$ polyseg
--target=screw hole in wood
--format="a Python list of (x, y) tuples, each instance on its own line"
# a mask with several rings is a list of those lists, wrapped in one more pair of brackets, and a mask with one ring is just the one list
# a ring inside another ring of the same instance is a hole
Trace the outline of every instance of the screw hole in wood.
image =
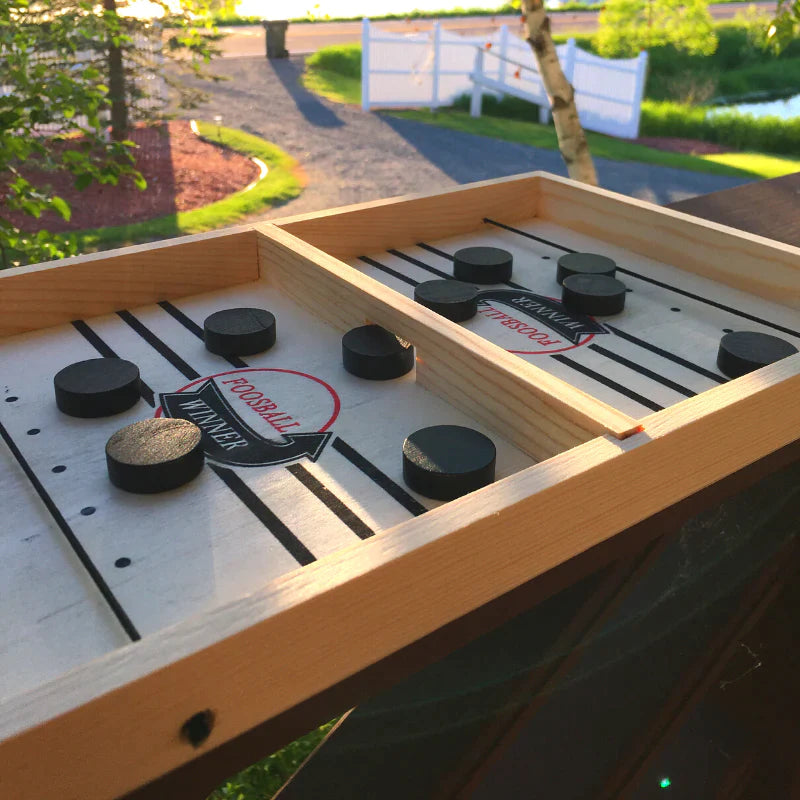
[(214, 715), (211, 710), (207, 709), (195, 714), (185, 721), (181, 729), (181, 736), (194, 747), (198, 747), (208, 739), (213, 728), (214, 722)]

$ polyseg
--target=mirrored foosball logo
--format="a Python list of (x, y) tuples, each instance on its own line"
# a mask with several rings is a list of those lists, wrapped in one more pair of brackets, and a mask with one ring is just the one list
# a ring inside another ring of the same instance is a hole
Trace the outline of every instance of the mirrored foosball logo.
[(300, 372), (284, 369), (246, 368), (203, 377), (173, 392), (159, 394), (161, 405), (155, 415), (189, 420), (201, 429), (207, 457), (222, 464), (247, 467), (284, 464), (302, 459), (317, 460), (331, 436), (329, 430), (339, 414), (340, 400), (334, 389), (319, 378)]
[(573, 349), (591, 341), (595, 335), (608, 333), (603, 326), (592, 317), (570, 311), (558, 300), (525, 290), (507, 289), (489, 289), (479, 292), (476, 332), (511, 352), (522, 355), (551, 354)]

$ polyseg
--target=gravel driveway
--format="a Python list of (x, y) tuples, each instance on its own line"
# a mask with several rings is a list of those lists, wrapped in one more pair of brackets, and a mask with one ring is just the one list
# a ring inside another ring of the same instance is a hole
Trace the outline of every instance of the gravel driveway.
[[(243, 129), (275, 143), (299, 160), (309, 182), (301, 196), (285, 205), (268, 210), (261, 218), (283, 216), (415, 192), (429, 192), (466, 182), (504, 176), (539, 169), (565, 175), (566, 170), (557, 152), (481, 137), (364, 111), (357, 107), (329, 102), (303, 89), (298, 82), (304, 65), (302, 56), (273, 62), (262, 57), (216, 60), (214, 70), (229, 79), (217, 84), (198, 83), (212, 98), (191, 115), (209, 120), (219, 113), (225, 126)], [(599, 159), (595, 161), (602, 187), (662, 204), (742, 184), (747, 179), (698, 173), (632, 162)]]

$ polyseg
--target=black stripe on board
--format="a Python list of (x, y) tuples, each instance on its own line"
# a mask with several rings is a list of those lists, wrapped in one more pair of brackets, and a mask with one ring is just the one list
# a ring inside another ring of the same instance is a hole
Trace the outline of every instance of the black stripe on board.
[(714, 381), (721, 384), (727, 382), (727, 379), (713, 372), (686, 360), (681, 357), (623, 331), (604, 321), (602, 325), (614, 334), (643, 348), (661, 356)]
[[(754, 322), (791, 335), (800, 338), (800, 332), (726, 305), (649, 277), (624, 267), (618, 266), (617, 271), (631, 276), (659, 287)], [(484, 222), (494, 225), (569, 253), (578, 252), (572, 249), (507, 225), (485, 218)]]
[[(103, 358), (117, 358), (119, 357), (111, 347), (83, 320), (74, 320), (71, 324), (98, 352)], [(140, 376), (140, 393), (142, 397), (151, 407), (155, 407), (154, 393), (152, 389)]]
[(597, 344), (590, 344), (588, 348), (612, 360), (681, 394), (687, 397), (694, 397), (697, 393), (649, 369), (618, 354), (608, 350)]
[(451, 255), (435, 247), (423, 242), (418, 242), (416, 246), (417, 246), (445, 259), (452, 261), (454, 261), (454, 257)]
[(117, 311), (118, 316), (143, 339), (188, 379), (192, 380), (202, 377), (164, 342), (149, 329), (129, 311)]
[(575, 253), (577, 251), (562, 245), (557, 244), (549, 240), (527, 232), (522, 230), (488, 218), (484, 218), (483, 222), (509, 231), (530, 239), (569, 253)]
[[(203, 329), (182, 311), (168, 301), (161, 301), (157, 304), (184, 327), (201, 340), (204, 340), (204, 336)], [(237, 356), (224, 356), (225, 360), (233, 366), (239, 368), (244, 368), (249, 365)]]
[(348, 527), (361, 539), (365, 539), (374, 535), (374, 531), (368, 526), (339, 498), (301, 464), (295, 463), (285, 468), (296, 478)]
[(417, 516), (427, 512), (426, 508), (384, 473), (340, 438), (336, 436), (331, 446), (391, 496), (412, 514)]
[(407, 276), (387, 266), (382, 264), (371, 258), (366, 256), (359, 256), (358, 258), (362, 261), (412, 286), (417, 286), (419, 282), (414, 280)]
[(281, 520), (276, 516), (239, 476), (236, 472), (231, 469), (213, 464), (208, 465), (217, 474), (226, 485), (254, 515), (275, 537), (297, 562), (304, 566), (314, 562), (315, 557)]
[(48, 493), (41, 483), (4, 426), (0, 422), (0, 436), (6, 443), (15, 458), (52, 517), (62, 532), (76, 556), (84, 567), (126, 633), (132, 641), (139, 641), (142, 637), (104, 579)]
[(664, 407), (601, 374), (596, 372), (573, 360), (561, 354), (553, 354), (550, 357), (565, 365), (606, 386), (650, 409), (654, 411), (662, 411)]
[(402, 259), (423, 269), (441, 278), (449, 280), (453, 280), (454, 276), (425, 263), (409, 255), (403, 253), (395, 249), (391, 249), (387, 251), (392, 255)]

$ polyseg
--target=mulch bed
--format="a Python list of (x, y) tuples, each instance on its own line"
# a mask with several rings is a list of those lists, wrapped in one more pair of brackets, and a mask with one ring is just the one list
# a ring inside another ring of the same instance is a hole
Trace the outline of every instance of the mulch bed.
[(632, 142), (665, 151), (693, 155), (704, 155), (725, 153), (734, 151), (731, 147), (703, 141), (690, 139), (665, 137), (640, 137)]
[(45, 229), (52, 232), (64, 232), (134, 223), (204, 206), (242, 189), (258, 177), (259, 169), (249, 158), (220, 146), (203, 141), (192, 132), (187, 121), (172, 121), (151, 127), (137, 126), (128, 137), (140, 147), (135, 153), (137, 167), (147, 181), (147, 190), (141, 191), (127, 178), (123, 178), (117, 186), (93, 184), (82, 191), (75, 189), (73, 177), (67, 173), (46, 173), (28, 168), (22, 171), (35, 184), (49, 184), (55, 193), (71, 205), (72, 215), (69, 223), (53, 212), (47, 212), (38, 220), (23, 213), (2, 213), (16, 225), (30, 233)]

